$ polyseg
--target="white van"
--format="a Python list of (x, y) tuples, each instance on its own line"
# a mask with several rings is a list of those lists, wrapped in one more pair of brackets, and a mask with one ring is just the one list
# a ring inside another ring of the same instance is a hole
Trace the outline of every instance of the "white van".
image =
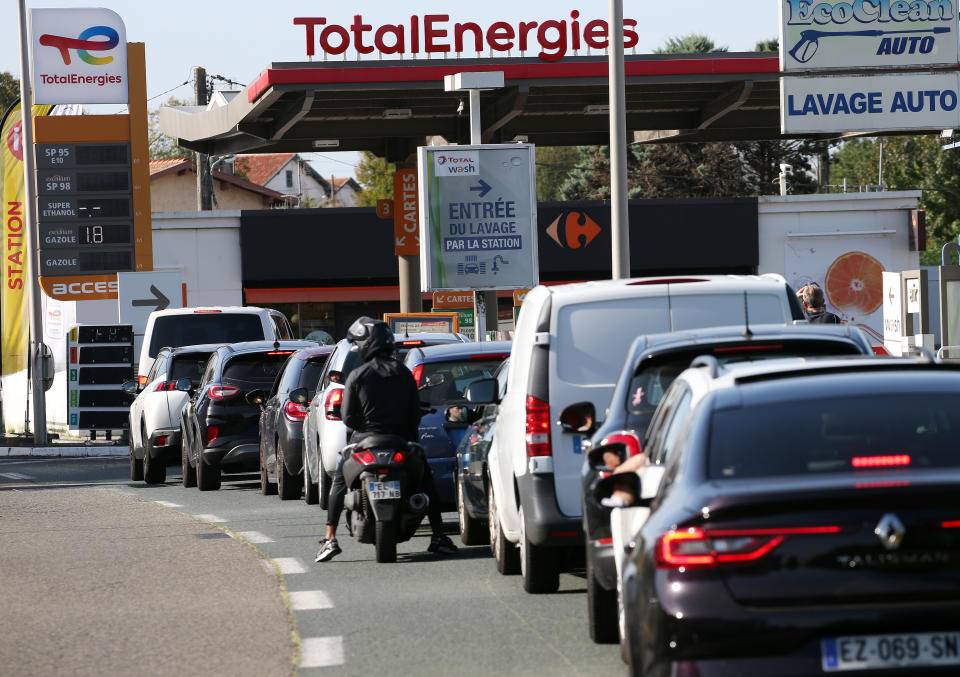
[(597, 412), (605, 411), (630, 344), (639, 335), (715, 326), (788, 323), (805, 319), (794, 292), (781, 276), (707, 275), (601, 281), (545, 287), (540, 285), (528, 293), (520, 311), (510, 359), (511, 367), (489, 454), (489, 512), (492, 547), (501, 573), (521, 573), (527, 592), (551, 592), (557, 589), (564, 547), (583, 547), (580, 473), (583, 466), (582, 435), (561, 432), (559, 415), (569, 404), (591, 401)]
[(286, 317), (277, 310), (254, 307), (187, 307), (152, 312), (148, 318), (141, 348), (138, 369), (138, 381), (141, 387), (145, 385), (154, 361), (161, 349), (206, 344), (226, 344), (245, 341), (270, 340), (285, 340), (293, 338), (291, 327)]

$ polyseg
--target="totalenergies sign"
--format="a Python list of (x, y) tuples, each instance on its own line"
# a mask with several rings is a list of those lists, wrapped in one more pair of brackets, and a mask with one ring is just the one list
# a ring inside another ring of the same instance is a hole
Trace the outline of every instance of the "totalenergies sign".
[(782, 71), (799, 71), (860, 68), (906, 68), (958, 65), (958, 0), (781, 0), (780, 8), (781, 18), (780, 55)]
[(32, 78), (35, 103), (124, 103), (128, 102), (127, 46), (124, 22), (115, 12), (102, 8), (85, 8), (81, 9), (31, 9), (31, 33), (33, 63)]
[[(452, 22), (449, 14), (414, 15), (407, 22), (375, 26), (364, 22), (363, 15), (355, 15), (352, 25), (329, 24), (326, 17), (298, 17), (293, 19), (293, 24), (306, 26), (306, 54), (312, 58), (318, 49), (326, 55), (341, 55), (351, 49), (360, 55), (376, 53), (387, 55), (449, 54), (516, 51), (522, 54), (532, 50), (544, 61), (559, 61), (571, 52), (590, 48), (600, 50), (608, 48), (608, 22), (601, 19), (583, 20), (579, 11), (573, 9), (567, 18), (543, 21), (495, 22), (485, 27), (473, 22)], [(638, 44), (637, 20), (624, 18), (624, 44), (627, 49)]]

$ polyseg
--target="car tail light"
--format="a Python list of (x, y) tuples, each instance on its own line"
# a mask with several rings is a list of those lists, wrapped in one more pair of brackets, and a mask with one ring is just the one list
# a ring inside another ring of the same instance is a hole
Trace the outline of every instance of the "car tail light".
[(208, 391), (210, 399), (221, 400), (231, 398), (239, 393), (239, 388), (233, 386), (215, 385), (211, 385)]
[(324, 406), (325, 416), (326, 420), (341, 420), (341, 413), (340, 409), (343, 397), (343, 390), (338, 388), (328, 393)]
[(161, 381), (154, 390), (160, 392), (169, 391), (176, 391), (176, 381)]
[(222, 312), (221, 310), (217, 309), (200, 309), (192, 311), (196, 314), (218, 313)]
[(601, 538), (596, 541), (597, 545), (604, 546), (609, 546), (613, 544), (613, 540), (612, 536), (607, 538)]
[(161, 447), (163, 447), (167, 445), (168, 436), (158, 436), (156, 439), (156, 446)]
[(954, 520), (952, 521), (947, 521), (941, 522), (941, 528), (960, 528), (960, 520)]
[(138, 378), (138, 383), (141, 387), (146, 385), (147, 383), (147, 378), (149, 378), (145, 375), (139, 375)]
[(392, 459), (392, 462), (397, 463), (404, 463), (406, 458), (405, 455), (402, 451), (396, 451)]
[(271, 351), (264, 354), (271, 356), (282, 355), (290, 355), (295, 351), (289, 350), (291, 351)]
[(308, 411), (308, 406), (304, 404), (299, 404), (288, 400), (284, 406), (284, 413), (287, 420), (294, 422), (301, 421), (306, 418)]
[(741, 346), (734, 346), (718, 347), (713, 349), (713, 354), (740, 353), (752, 353), (762, 351), (783, 351), (785, 347), (781, 344), (745, 344)]
[(617, 431), (606, 436), (600, 441), (600, 446), (604, 446), (610, 444), (623, 444), (626, 448), (628, 457), (632, 457), (638, 455), (642, 452), (642, 446), (639, 438), (633, 431)]
[(355, 452), (352, 456), (357, 462), (363, 465), (368, 465), (375, 464), (377, 461), (374, 455), (371, 451), (367, 450), (363, 450), (358, 452)]
[(481, 353), (472, 355), (467, 359), (472, 360), (501, 360), (506, 359), (510, 355), (507, 353)]
[(406, 347), (410, 347), (423, 346), (425, 342), (421, 340), (407, 340), (403, 341), (399, 341), (396, 345)]
[(715, 530), (705, 531), (695, 527), (671, 530), (659, 538), (656, 550), (656, 563), (659, 568), (671, 569), (685, 567), (714, 567), (726, 564), (742, 564), (758, 560), (778, 547), (786, 538), (799, 535), (831, 534), (841, 532), (840, 526), (805, 527)]
[(206, 429), (205, 439), (207, 444), (211, 443), (213, 441), (217, 438), (219, 431), (218, 426), (208, 426)]
[(892, 467), (910, 465), (911, 461), (910, 455), (906, 454), (898, 454), (894, 455), (865, 456), (852, 458), (851, 465), (855, 468)]
[(526, 444), (527, 456), (531, 457), (551, 455), (550, 421), (549, 404), (529, 395), (526, 399)]
[(418, 388), (420, 387), (424, 368), (424, 364), (420, 364), (413, 368), (412, 373)]

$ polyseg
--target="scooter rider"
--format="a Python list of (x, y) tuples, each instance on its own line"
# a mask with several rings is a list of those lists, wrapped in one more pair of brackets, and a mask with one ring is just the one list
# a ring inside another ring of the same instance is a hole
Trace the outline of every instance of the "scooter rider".
[[(364, 364), (351, 372), (345, 384), (341, 410), (344, 423), (351, 432), (349, 440), (352, 445), (370, 434), (394, 434), (416, 443), (419, 436), (418, 426), (421, 414), (417, 385), (410, 371), (392, 357), (395, 346), (393, 333), (387, 323), (364, 316), (355, 321), (348, 330), (347, 337), (354, 345)], [(328, 561), (341, 552), (336, 537), (336, 531), (344, 505), (346, 484), (342, 474), (342, 457), (333, 474), (329, 497), (326, 529), (315, 562)], [(422, 488), (430, 500), (428, 516), (433, 534), (428, 550), (435, 553), (450, 554), (457, 552), (457, 547), (442, 531), (442, 517), (429, 464), (425, 464)]]

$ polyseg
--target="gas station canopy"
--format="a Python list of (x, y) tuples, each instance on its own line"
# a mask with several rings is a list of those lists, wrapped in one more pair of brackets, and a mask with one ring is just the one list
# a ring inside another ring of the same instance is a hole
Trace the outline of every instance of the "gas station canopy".
[[(609, 143), (608, 64), (605, 56), (588, 56), (547, 63), (539, 59), (449, 59), (386, 61), (274, 63), (240, 93), (216, 97), (208, 107), (161, 107), (160, 128), (186, 148), (208, 154), (369, 150), (392, 161), (407, 159), (428, 137), (439, 136), (451, 143), (469, 143), (469, 106), (465, 93), (444, 91), (444, 76), (464, 72), (503, 71), (505, 87), (482, 94), (483, 142), (492, 144), (525, 141), (542, 146), (600, 145)], [(715, 53), (683, 55), (638, 55), (626, 57), (627, 125), (636, 142), (682, 142), (733, 141), (780, 138), (779, 62), (774, 53)]]

